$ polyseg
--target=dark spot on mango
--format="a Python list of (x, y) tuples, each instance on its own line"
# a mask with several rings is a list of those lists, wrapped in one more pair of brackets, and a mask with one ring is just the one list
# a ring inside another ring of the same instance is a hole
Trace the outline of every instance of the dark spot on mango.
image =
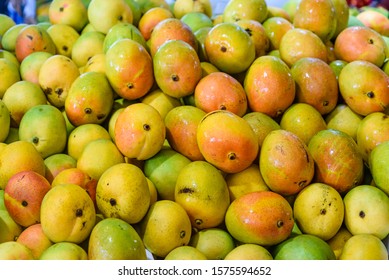
[(122, 21), (123, 20), (123, 16), (121, 15), (119, 15), (117, 19), (119, 20), (117, 21)]
[(92, 109), (90, 108), (85, 108), (84, 111), (86, 114), (91, 114), (92, 113)]
[(359, 217), (362, 218), (366, 217), (365, 216), (365, 213), (362, 209), (359, 213)]
[(61, 88), (57, 88), (55, 91), (55, 93), (59, 96), (63, 93), (63, 89)]
[(134, 88), (134, 84), (132, 83), (128, 83), (127, 86), (128, 89), (133, 89)]
[(60, 7), (59, 10), (61, 12), (65, 11), (64, 10), (64, 7)]
[(195, 224), (197, 225), (201, 225), (203, 223), (202, 219), (195, 219)]
[(83, 214), (83, 210), (81, 209), (77, 209), (76, 212), (76, 217), (81, 217)]
[(245, 29), (245, 30), (251, 38), (252, 35), (252, 30), (248, 28)]
[(227, 50), (228, 49), (224, 46), (223, 46), (220, 48), (221, 52), (226, 52)]
[(366, 96), (369, 98), (374, 98), (375, 95), (374, 92), (370, 91), (366, 93)]
[(227, 109), (225, 105), (221, 105), (220, 108), (220, 110), (226, 110)]
[(37, 144), (39, 143), (39, 137), (35, 136), (32, 138), (32, 143), (36, 145)]
[(282, 220), (278, 220), (277, 223), (277, 227), (280, 228), (284, 225), (284, 222)]
[(43, 89), (43, 90), (46, 95), (50, 95), (52, 92), (52, 88), (47, 88)]
[(28, 206), (28, 202), (24, 200), (23, 199), (22, 203), (21, 203), (23, 207), (27, 207)]
[(145, 131), (149, 131), (151, 128), (149, 124), (145, 124), (144, 123), (143, 128)]
[(111, 206), (115, 206), (117, 202), (116, 201), (114, 198), (111, 198), (109, 201), (109, 202)]
[(298, 184), (300, 188), (304, 188), (306, 186), (307, 180), (302, 180), (304, 181), (300, 181)]
[(194, 193), (194, 190), (193, 189), (188, 187), (183, 187), (185, 188), (180, 189), (178, 193), (180, 194), (181, 193)]
[(325, 107), (329, 105), (329, 101), (323, 101), (322, 105)]
[(320, 215), (325, 215), (326, 213), (326, 209), (321, 209), (320, 211)]
[(25, 36), (32, 41), (33, 40), (33, 36), (28, 34), (28, 35)]
[(230, 152), (227, 157), (228, 157), (229, 160), (235, 160), (237, 157), (235, 153), (234, 152)]
[(185, 238), (186, 234), (186, 232), (184, 230), (180, 232), (180, 238)]
[(63, 46), (62, 49), (64, 51), (68, 51), (68, 47), (67, 46)]
[(370, 38), (368, 42), (370, 43), (368, 44), (374, 44), (374, 40)]
[(171, 76), (172, 81), (177, 82), (180, 80), (178, 75), (174, 74)]

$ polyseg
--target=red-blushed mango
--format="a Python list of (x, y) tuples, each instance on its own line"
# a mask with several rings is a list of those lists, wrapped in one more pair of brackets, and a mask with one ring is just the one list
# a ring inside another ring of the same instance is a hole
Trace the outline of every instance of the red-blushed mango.
[(153, 63), (150, 55), (144, 46), (134, 40), (126, 38), (117, 40), (107, 51), (105, 59), (106, 63), (105, 72), (110, 84), (114, 90), (119, 96), (129, 100), (134, 100), (142, 97), (148, 93), (154, 83), (154, 78)]
[(300, 28), (312, 31), (324, 42), (326, 42), (332, 38), (336, 30), (337, 24), (336, 14), (335, 7), (332, 0), (301, 0), (297, 6), (293, 19), (293, 24), (295, 28)]
[(101, 124), (108, 117), (113, 105), (114, 96), (114, 92), (105, 74), (100, 72), (88, 72), (79, 76), (72, 84), (69, 90), (68, 95), (65, 101), (65, 108), (66, 114), (69, 120), (75, 127), (83, 124)]
[(181, 98), (189, 95), (193, 93), (197, 84), (202, 76), (202, 71), (199, 57), (195, 49), (188, 43), (182, 40), (169, 40), (160, 46), (153, 56), (153, 62), (155, 81), (159, 88), (167, 95), (177, 98)]
[(207, 113), (200, 122), (197, 129), (197, 142), (200, 150), (206, 161), (214, 165), (221, 170), (228, 173), (233, 173), (241, 171), (251, 165), (256, 158), (259, 150), (258, 139), (251, 127), (246, 120), (231, 112), (224, 110), (218, 110)]
[(187, 105), (183, 105), (175, 108), (168, 112), (165, 118), (166, 134), (166, 138), (170, 146), (176, 151), (182, 154), (192, 160), (205, 160), (199, 149), (197, 142), (197, 128), (199, 124), (202, 119), (206, 114), (204, 111), (194, 106)]
[(339, 91), (346, 104), (355, 112), (363, 116), (366, 116), (371, 113), (376, 112), (383, 112), (389, 107), (389, 76), (380, 68), (374, 64), (365, 60), (358, 60), (347, 63), (340, 72), (338, 79), (339, 87)]
[(364, 26), (349, 26), (342, 31), (336, 38), (334, 44), (334, 51), (337, 58), (343, 60), (347, 62), (351, 62), (357, 60), (362, 60), (370, 62), (380, 67), (382, 66), (385, 60), (386, 56), (386, 50), (387, 46), (385, 41), (379, 33), (372, 29), (368, 27)]
[(306, 144), (295, 134), (289, 131), (282, 129), (270, 131), (263, 141), (259, 157), (259, 164), (261, 173), (264, 180), (268, 187), (273, 191), (283, 195), (293, 195), (298, 193), (312, 181), (315, 167), (312, 155), (310, 153)]
[(328, 64), (319, 58), (306, 57), (300, 59), (294, 63), (291, 69), (292, 76), (296, 83), (296, 101), (300, 103), (306, 103), (311, 105), (323, 115), (327, 114), (333, 110), (337, 104), (338, 100), (338, 92), (339, 94), (338, 83), (335, 73)]
[(306, 57), (312, 57), (321, 59), (326, 63), (328, 59), (328, 55), (327, 48), (322, 40), (316, 34), (309, 30), (300, 28), (292, 28), (283, 35), (279, 45), (279, 50), (281, 59), (285, 61), (288, 65), (290, 67), (297, 61), (301, 58)]
[(0, 160), (0, 188), (4, 189), (8, 181), (11, 177), (17, 173), (24, 171), (34, 171), (38, 173), (43, 176), (45, 176), (45, 171), (46, 171), (43, 157), (41, 155), (35, 147), (31, 142), (20, 140), (18, 140), (6, 145), (2, 150)]
[(39, 259), (43, 252), (49, 247), (54, 244), (52, 243), (44, 233), (43, 231), (40, 223), (38, 223), (30, 226), (24, 229), (18, 237), (16, 241), (24, 245), (30, 249), (34, 257), (34, 259)]
[(294, 226), (293, 211), (291, 206), (287, 200), (281, 195), (271, 191), (260, 191), (246, 194), (234, 200), (227, 209), (225, 220), (226, 227), (229, 233), (237, 240), (243, 243), (257, 244), (263, 246), (270, 246), (275, 245), (287, 239), (290, 235)]
[(378, 11), (370, 10), (364, 10), (355, 17), (360, 20), (365, 26), (369, 27), (384, 36), (389, 36), (389, 21), (388, 17)]
[(18, 173), (17, 173), (10, 178), (5, 188), (4, 199), (4, 203), (10, 216), (19, 224), (24, 227), (26, 227), (40, 222), (40, 211), (42, 200), (51, 187), (49, 182), (45, 177), (34, 171), (23, 171)]
[(187, 24), (178, 19), (173, 17), (174, 18), (167, 18), (159, 22), (155, 25), (153, 30), (150, 36), (149, 43), (150, 53), (153, 58), (160, 46), (162, 46), (166, 42), (172, 40), (181, 40), (187, 43), (197, 52), (198, 48), (197, 41), (195, 36), (193, 32)]
[(162, 147), (164, 143), (166, 134), (166, 128), (163, 119), (157, 110), (150, 105), (143, 103), (136, 103), (126, 107), (118, 116), (115, 125), (114, 132), (116, 145), (123, 155), (129, 158), (143, 160), (150, 158), (156, 154)]
[(154, 7), (145, 12), (141, 17), (139, 21), (138, 27), (141, 33), (146, 41), (150, 39), (151, 34), (155, 26), (161, 21), (168, 18), (173, 18), (174, 16), (172, 12), (168, 9), (161, 7)]
[(226, 73), (220, 72), (214, 72), (202, 78), (195, 87), (194, 96), (195, 106), (207, 113), (216, 110), (227, 110), (232, 112), (241, 117), (246, 113), (248, 106), (246, 93), (241, 83), (232, 76)]
[(79, 0), (54, 0), (49, 4), (48, 14), (49, 22), (52, 24), (64, 24), (69, 26), (73, 28), (78, 32), (80, 32), (88, 22), (87, 9), (83, 2)]
[(284, 61), (279, 58), (274, 56), (266, 55), (257, 58), (247, 70), (243, 84), (247, 95), (248, 105), (251, 111), (264, 113), (274, 118), (282, 115), (282, 113), (294, 102), (296, 91), (296, 86), (290, 69)]
[(341, 131), (330, 129), (320, 131), (312, 137), (308, 145), (308, 149), (312, 156), (315, 163), (315, 172), (314, 181), (327, 184), (335, 188), (339, 193), (343, 194), (361, 183), (364, 175), (364, 164), (362, 156), (359, 151), (358, 146), (351, 136)]
[(89, 195), (94, 203), (96, 209), (97, 209), (96, 198), (96, 189), (98, 180), (92, 178), (85, 172), (75, 166), (75, 167), (68, 168), (61, 171), (55, 177), (51, 183), (51, 188), (61, 184), (74, 184), (78, 185), (86, 190)]
[(56, 47), (53, 41), (47, 31), (38, 25), (27, 25), (19, 32), (16, 39), (15, 48), (15, 55), (19, 62), (23, 61), (25, 57), (34, 52), (41, 51), (47, 52), (51, 54), (56, 54)]
[(223, 22), (216, 25), (208, 32), (204, 42), (205, 50), (210, 63), (211, 63), (223, 72), (230, 74), (237, 74), (246, 71), (255, 59), (256, 55), (254, 42), (246, 31), (241, 27), (235, 23), (227, 22)]

